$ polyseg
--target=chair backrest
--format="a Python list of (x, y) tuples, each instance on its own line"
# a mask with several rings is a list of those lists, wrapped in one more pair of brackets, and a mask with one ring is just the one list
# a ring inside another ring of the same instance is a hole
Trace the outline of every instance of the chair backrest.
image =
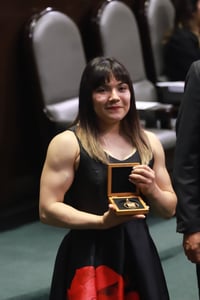
[(149, 30), (152, 48), (155, 66), (157, 78), (158, 81), (162, 81), (168, 79), (164, 75), (164, 71), (163, 48), (163, 40), (166, 33), (170, 31), (173, 27), (175, 15), (175, 9), (171, 1), (172, 0), (148, 0), (146, 5), (147, 9), (146, 11), (147, 21), (149, 26)]
[(147, 78), (144, 63), (141, 43), (138, 26), (134, 15), (129, 6), (122, 2), (117, 0), (106, 0), (99, 10), (95, 18), (93, 18), (93, 26), (96, 26), (98, 35), (101, 42), (102, 54), (106, 56), (113, 56), (125, 65), (129, 72), (132, 79), (135, 92), (136, 100), (151, 101), (157, 101), (157, 94), (154, 86)]
[(80, 33), (78, 28), (74, 21), (68, 16), (61, 12), (48, 8), (39, 14), (34, 16), (29, 26), (29, 35), (31, 43), (32, 52), (35, 64), (44, 105), (44, 110), (48, 117), (48, 118), (57, 123), (64, 123), (68, 124), (75, 119), (78, 111), (78, 97), (80, 80), (82, 72), (86, 64), (86, 59)]

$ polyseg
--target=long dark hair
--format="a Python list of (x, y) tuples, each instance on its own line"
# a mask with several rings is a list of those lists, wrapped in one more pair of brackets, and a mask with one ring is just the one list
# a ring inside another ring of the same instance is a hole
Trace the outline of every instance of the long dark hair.
[(175, 8), (175, 25), (176, 27), (181, 25), (184, 27), (188, 27), (188, 25), (189, 21), (193, 18), (193, 14), (197, 9), (197, 4), (198, 0), (172, 0), (172, 2)]
[[(87, 151), (92, 157), (97, 158), (105, 162), (106, 158), (105, 154), (98, 142), (98, 135), (99, 131), (96, 113), (93, 108), (92, 94), (99, 86), (103, 85), (110, 80), (111, 74), (118, 80), (127, 84), (129, 88), (131, 96), (129, 111), (121, 122), (121, 129), (140, 153), (140, 155), (147, 156), (141, 153), (150, 153), (150, 147), (141, 125), (136, 107), (133, 85), (128, 72), (124, 65), (114, 58), (110, 57), (97, 57), (90, 61), (85, 68), (82, 75), (79, 92), (79, 111), (77, 119), (78, 126), (77, 127), (77, 133)], [(148, 158), (150, 158), (151, 154), (147, 154)]]

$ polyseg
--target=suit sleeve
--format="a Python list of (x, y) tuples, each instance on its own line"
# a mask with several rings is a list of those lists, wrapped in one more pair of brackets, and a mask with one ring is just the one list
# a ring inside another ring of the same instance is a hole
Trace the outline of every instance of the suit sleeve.
[(189, 233), (200, 232), (200, 60), (193, 63), (190, 68), (186, 78), (184, 95), (181, 103), (177, 120), (177, 124), (176, 128), (177, 138), (174, 160), (173, 181), (178, 200), (176, 216), (177, 218), (177, 231), (183, 233)]

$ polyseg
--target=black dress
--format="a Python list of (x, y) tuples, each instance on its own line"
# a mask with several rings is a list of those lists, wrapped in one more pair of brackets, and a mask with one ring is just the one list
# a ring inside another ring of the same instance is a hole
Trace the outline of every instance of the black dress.
[[(56, 259), (52, 281), (50, 296), (49, 300), (142, 300), (168, 300), (169, 297), (162, 268), (158, 254), (150, 235), (145, 219), (136, 219), (107, 230), (71, 230), (64, 238), (59, 248)], [(107, 186), (107, 166), (90, 158), (79, 142), (80, 146), (80, 163), (73, 183), (66, 196), (65, 202), (80, 210), (101, 215), (108, 209)], [(122, 162), (140, 162), (138, 151), (130, 157)], [(111, 158), (112, 162), (118, 162), (120, 161)]]

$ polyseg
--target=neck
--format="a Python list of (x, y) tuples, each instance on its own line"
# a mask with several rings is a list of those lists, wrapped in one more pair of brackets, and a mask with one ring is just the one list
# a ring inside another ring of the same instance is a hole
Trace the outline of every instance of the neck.
[(117, 124), (113, 124), (108, 126), (109, 125), (103, 126), (103, 125), (101, 126), (99, 135), (100, 137), (103, 136), (107, 136), (116, 134), (120, 134), (120, 125), (118, 122)]

